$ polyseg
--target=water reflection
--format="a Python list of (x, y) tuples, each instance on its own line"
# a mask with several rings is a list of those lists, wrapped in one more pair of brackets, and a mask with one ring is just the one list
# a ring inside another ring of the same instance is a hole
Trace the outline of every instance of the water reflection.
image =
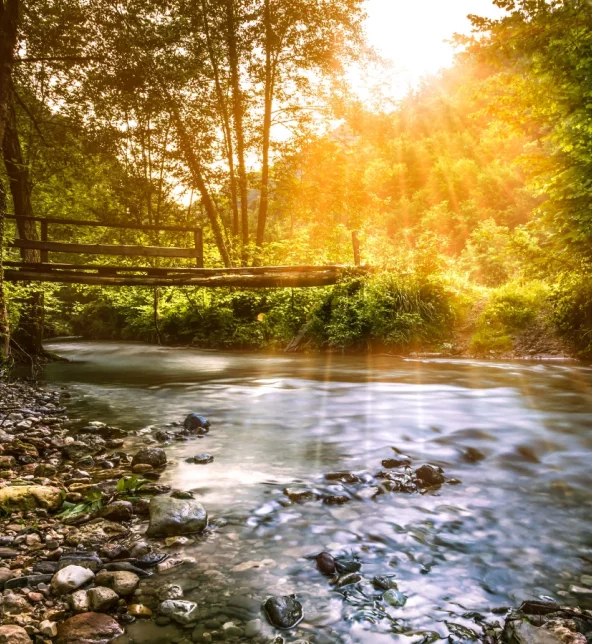
[[(496, 619), (490, 609), (543, 595), (574, 604), (570, 589), (590, 567), (592, 548), (590, 540), (592, 493), (591, 369), (582, 365), (423, 360), (408, 361), (384, 356), (268, 356), (206, 352), (112, 343), (61, 343), (48, 347), (74, 361), (47, 367), (47, 379), (73, 386), (72, 413), (135, 430), (176, 421), (192, 410), (209, 416), (214, 428), (204, 440), (172, 444), (168, 452), (178, 465), (168, 467), (162, 482), (197, 491), (212, 516), (228, 518), (229, 523), (190, 552), (203, 564), (179, 576), (201, 582), (189, 595), (228, 614), (228, 590), (245, 589), (256, 595), (297, 593), (304, 602), (306, 617), (300, 628), (315, 642), (431, 641), (434, 637), (470, 642), (482, 619)], [(409, 456), (415, 463), (432, 462), (463, 482), (426, 495), (390, 494), (376, 500), (360, 498), (342, 507), (329, 507), (316, 502), (282, 508), (283, 487), (300, 483), (313, 486), (321, 483), (323, 474), (332, 470), (379, 471), (380, 461), (396, 452)], [(320, 576), (307, 556), (325, 550), (359, 555), (366, 580), (377, 574), (394, 573), (408, 600), (403, 608), (385, 607), (369, 584), (336, 591)], [(203, 467), (187, 464), (184, 459), (202, 450), (215, 455), (214, 463)], [(151, 641), (143, 626), (135, 626), (137, 642)], [(242, 570), (240, 565), (250, 561), (273, 563)]]

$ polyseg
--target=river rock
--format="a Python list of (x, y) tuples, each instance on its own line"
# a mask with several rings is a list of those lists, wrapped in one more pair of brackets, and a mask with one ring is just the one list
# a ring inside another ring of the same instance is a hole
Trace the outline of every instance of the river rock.
[(281, 629), (289, 629), (297, 625), (303, 618), (303, 607), (293, 594), (292, 596), (271, 597), (265, 602), (264, 607), (267, 616), (270, 623), (274, 626)]
[(388, 589), (383, 595), (383, 600), (391, 606), (396, 607), (401, 607), (405, 605), (407, 599), (405, 595), (399, 591), (394, 589)]
[(0, 568), (0, 589), (1, 591), (4, 587), (5, 583), (10, 580), (15, 576), (15, 573), (11, 570), (7, 568)]
[(140, 579), (138, 575), (132, 572), (126, 571), (113, 571), (101, 570), (96, 577), (96, 583), (100, 585), (111, 589), (121, 596), (127, 596), (132, 594), (138, 586)]
[(150, 514), (149, 525), (146, 535), (153, 537), (159, 537), (174, 536), (199, 532), (203, 531), (207, 524), (207, 513), (203, 506), (194, 499), (179, 499), (155, 497), (150, 500)]
[(330, 553), (326, 552), (320, 552), (316, 557), (317, 568), (322, 574), (327, 575), (331, 575), (335, 574), (336, 570), (336, 563), (334, 557)]
[(81, 441), (74, 441), (65, 445), (62, 450), (65, 457), (74, 462), (80, 462), (83, 458), (90, 457), (94, 454), (93, 447)]
[(381, 463), (384, 468), (391, 469), (410, 465), (411, 463), (408, 459), (393, 458), (385, 459)]
[(90, 607), (90, 602), (88, 592), (84, 590), (77, 590), (69, 596), (70, 605), (74, 613), (81, 613), (88, 612)]
[(56, 622), (48, 620), (43, 620), (39, 625), (39, 629), (40, 633), (46, 637), (53, 638), (57, 636), (58, 630)]
[(355, 474), (351, 472), (347, 471), (340, 471), (338, 472), (332, 472), (325, 475), (325, 479), (328, 481), (336, 481), (344, 483), (355, 483), (360, 482), (360, 478)]
[(213, 456), (207, 453), (202, 453), (192, 457), (185, 460), (189, 463), (202, 464), (207, 464), (213, 462), (214, 458)]
[(87, 612), (75, 616), (68, 619), (58, 627), (58, 637), (57, 644), (106, 644), (116, 638), (123, 634), (123, 629), (115, 619), (103, 613)]
[(97, 612), (104, 612), (118, 604), (119, 597), (115, 591), (109, 588), (102, 586), (98, 586), (87, 591), (91, 610)]
[(5, 512), (22, 511), (28, 511), (38, 508), (42, 508), (52, 511), (58, 510), (62, 503), (62, 493), (60, 489), (48, 486), (32, 485), (30, 486), (7, 486), (0, 489), (0, 506)]
[(415, 471), (415, 475), (422, 485), (430, 487), (429, 486), (441, 485), (445, 481), (441, 468), (426, 463)]
[(372, 578), (372, 583), (375, 589), (384, 591), (392, 589), (398, 589), (398, 585), (394, 578), (387, 576), (376, 576)]
[(58, 563), (58, 570), (65, 568), (72, 565), (83, 567), (95, 573), (104, 565), (101, 559), (95, 551), (73, 551), (62, 554)]
[(51, 582), (51, 586), (56, 594), (64, 594), (76, 590), (93, 579), (95, 575), (91, 570), (77, 565), (69, 565), (57, 572), (54, 576)]
[(167, 462), (166, 452), (161, 448), (151, 447), (147, 447), (139, 450), (134, 456), (131, 463), (132, 467), (138, 464), (146, 464), (156, 468), (165, 466)]
[(31, 644), (32, 641), (24, 628), (16, 625), (5, 625), (0, 627), (0, 644)]
[(151, 617), (153, 613), (150, 608), (142, 604), (132, 604), (128, 606), (128, 613), (135, 617), (147, 618)]
[(290, 487), (284, 489), (284, 493), (292, 502), (299, 503), (303, 503), (307, 501), (315, 500), (317, 497), (316, 493), (312, 490), (306, 489), (288, 488)]
[(98, 516), (114, 522), (121, 521), (130, 521), (133, 514), (133, 507), (131, 502), (122, 500), (118, 501), (115, 501), (100, 509)]
[(177, 584), (170, 583), (159, 587), (156, 593), (157, 597), (160, 601), (164, 601), (170, 599), (181, 599), (184, 593), (182, 587)]
[[(509, 644), (558, 644), (562, 643), (562, 639), (549, 630), (537, 627), (527, 622), (518, 620), (507, 620), (504, 633), (506, 640)], [(569, 644), (579, 644), (574, 638)], [(586, 641), (584, 636), (582, 636), (584, 642)]]
[(26, 599), (26, 598), (21, 595), (10, 593), (5, 595), (2, 601), (1, 610), (4, 615), (15, 615), (32, 612), (33, 608)]
[(191, 413), (185, 418), (184, 423), (184, 429), (192, 432), (201, 430), (206, 431), (209, 429), (210, 425), (209, 421), (205, 417), (195, 413)]
[(199, 616), (199, 610), (197, 604), (193, 602), (182, 600), (165, 600), (160, 604), (159, 613), (182, 625), (186, 625), (196, 621)]

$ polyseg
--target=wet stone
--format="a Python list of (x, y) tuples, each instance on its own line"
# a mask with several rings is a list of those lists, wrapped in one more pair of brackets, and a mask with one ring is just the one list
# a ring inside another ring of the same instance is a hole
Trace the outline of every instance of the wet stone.
[(165, 466), (167, 462), (166, 452), (162, 448), (148, 447), (147, 448), (143, 448), (138, 451), (133, 458), (131, 463), (132, 467), (138, 464), (146, 464), (156, 468)]
[(441, 468), (429, 464), (425, 464), (416, 470), (415, 473), (416, 477), (423, 486), (432, 486), (441, 485), (445, 480)]
[(394, 578), (389, 576), (376, 576), (372, 578), (372, 583), (375, 589), (385, 591), (391, 589), (397, 590), (398, 586)]
[(320, 552), (316, 557), (316, 561), (317, 567), (320, 572), (325, 575), (331, 575), (335, 574), (336, 570), (336, 562), (334, 558), (330, 553), (326, 552)]
[(267, 616), (270, 623), (274, 626), (281, 629), (289, 629), (297, 625), (303, 618), (303, 610), (302, 606), (295, 596), (283, 596), (279, 597), (271, 597), (265, 602), (264, 607)]
[(201, 430), (208, 430), (210, 426), (209, 422), (204, 416), (194, 413), (190, 413), (185, 419), (183, 425), (184, 429), (191, 432)]
[(201, 453), (193, 457), (186, 459), (186, 463), (191, 463), (204, 465), (210, 463), (214, 461), (214, 457), (207, 453)]
[(165, 600), (160, 604), (159, 609), (160, 614), (170, 618), (174, 621), (182, 625), (186, 625), (196, 621), (199, 617), (197, 604), (193, 602), (181, 600)]
[(388, 589), (383, 595), (383, 600), (391, 606), (396, 607), (401, 607), (405, 605), (407, 599), (405, 595), (399, 591), (394, 589)]

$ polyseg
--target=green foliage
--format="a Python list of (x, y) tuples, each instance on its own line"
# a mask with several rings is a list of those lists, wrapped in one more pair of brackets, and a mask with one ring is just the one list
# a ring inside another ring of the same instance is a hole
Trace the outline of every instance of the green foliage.
[(103, 496), (101, 491), (97, 490), (91, 490), (86, 495), (82, 503), (75, 504), (65, 501), (62, 503), (62, 510), (56, 517), (63, 519), (69, 519), (84, 514), (96, 512), (103, 507)]
[(565, 273), (558, 281), (553, 288), (550, 298), (552, 310), (552, 319), (560, 330), (573, 344), (580, 356), (589, 359), (592, 355), (592, 279), (589, 274)]
[(141, 489), (148, 481), (136, 475), (134, 475), (127, 477), (123, 477), (117, 481), (116, 492), (118, 496), (133, 496), (142, 490)]

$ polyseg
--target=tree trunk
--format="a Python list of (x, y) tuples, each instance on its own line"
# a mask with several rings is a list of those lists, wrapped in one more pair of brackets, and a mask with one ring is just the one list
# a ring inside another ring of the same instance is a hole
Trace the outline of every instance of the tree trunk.
[(239, 222), (238, 201), (234, 163), (234, 149), (230, 124), (230, 119), (225, 98), (220, 79), (219, 69), (214, 49), (211, 40), (209, 27), (207, 17), (207, 8), (206, 1), (202, 0), (202, 8), (205, 34), (208, 51), (214, 74), (217, 99), (221, 115), (229, 170), (231, 199), (233, 216), (232, 223), (232, 234), (234, 238), (238, 237), (239, 231)]
[[(16, 45), (19, 10), (19, 0), (0, 0), (0, 147), (2, 147), (9, 108), (11, 75)], [(6, 209), (6, 196), (3, 184), (0, 180), (0, 365), (8, 359), (10, 354), (10, 335), (4, 288), (3, 259), (4, 230)]]
[(227, 36), (232, 87), (233, 116), (237, 146), (240, 203), (243, 250), (242, 255), (243, 264), (246, 264), (247, 258), (249, 238), (248, 205), (248, 186), (245, 159), (245, 146), (243, 117), (244, 113), (242, 92), (240, 87), (239, 64), (236, 35), (236, 28), (234, 10), (234, 0), (227, 0)]
[(265, 0), (264, 16), (265, 28), (265, 55), (266, 59), (265, 66), (264, 112), (263, 131), (262, 158), (261, 181), (259, 210), (258, 217), (256, 242), (257, 246), (261, 247), (263, 243), (268, 209), (269, 158), (270, 138), (273, 97), (272, 51), (273, 35), (271, 20), (270, 0)]
[[(25, 218), (34, 216), (31, 201), (31, 185), (28, 168), (24, 160), (17, 129), (16, 115), (13, 101), (10, 101), (4, 135), (3, 148), (4, 161), (11, 192), (19, 237), (26, 240), (38, 241), (39, 237), (35, 222)], [(28, 296), (21, 311), (18, 329), (15, 335), (18, 339), (20, 347), (32, 358), (44, 355), (42, 344), (44, 317), (44, 291), (34, 291)], [(24, 262), (37, 263), (41, 261), (40, 251), (31, 249), (21, 249), (21, 256)]]
[(171, 105), (173, 118), (177, 132), (181, 150), (184, 156), (196, 187), (200, 193), (202, 202), (211, 225), (215, 240), (225, 266), (230, 268), (231, 264), (230, 257), (226, 246), (220, 221), (213, 201), (210, 195), (201, 170), (200, 164), (194, 151), (191, 143), (189, 135), (181, 118), (175, 106)]

